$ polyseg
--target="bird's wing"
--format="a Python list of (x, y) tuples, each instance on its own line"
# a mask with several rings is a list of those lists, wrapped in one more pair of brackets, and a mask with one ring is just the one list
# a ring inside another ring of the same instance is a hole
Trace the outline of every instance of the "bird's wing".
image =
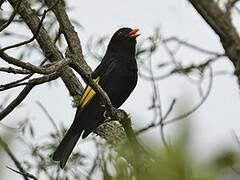
[[(88, 85), (85, 89), (82, 96), (81, 97), (79, 105), (79, 107), (83, 108), (84, 107), (89, 103), (96, 93), (92, 88)], [(96, 79), (93, 79), (93, 81), (97, 84), (99, 83), (100, 77), (99, 75)]]
[[(112, 59), (104, 60), (104, 58), (102, 63), (97, 67), (93, 73), (93, 80), (96, 84), (100, 84), (100, 87), (103, 81), (110, 73), (113, 69), (114, 64), (114, 58), (110, 58)], [(79, 105), (80, 108), (84, 108), (92, 99), (95, 95), (96, 93), (88, 84), (84, 91), (82, 96), (81, 97)]]
[[(101, 83), (101, 87), (104, 89), (107, 89), (107, 84), (109, 84), (109, 79), (110, 81), (113, 77), (112, 78), (113, 74), (114, 72), (115, 74), (116, 68), (116, 58), (114, 62), (114, 60), (112, 60), (107, 69), (105, 73), (102, 75), (100, 85)], [(110, 84), (114, 84), (114, 82), (110, 83)]]
[(92, 77), (95, 78), (99, 76), (101, 76), (105, 74), (107, 72), (110, 65), (114, 60), (115, 62), (115, 55), (111, 53), (106, 53), (101, 62), (98, 66), (94, 71), (92, 74)]
[[(95, 70), (92, 75), (93, 79), (94, 77), (93, 81), (101, 86), (108, 78), (108, 77), (113, 70), (115, 66), (115, 58), (110, 56), (105, 56), (102, 61), (99, 65)], [(82, 96), (81, 97), (79, 105), (80, 108), (84, 108), (92, 99), (95, 96), (96, 92), (88, 85), (85, 89)]]

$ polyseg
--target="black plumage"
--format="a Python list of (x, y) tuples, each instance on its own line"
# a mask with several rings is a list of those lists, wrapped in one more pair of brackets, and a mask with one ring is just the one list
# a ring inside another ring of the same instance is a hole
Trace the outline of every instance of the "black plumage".
[[(136, 38), (139, 34), (139, 29), (121, 28), (114, 34), (110, 41), (105, 55), (98, 67), (95, 70), (92, 75), (92, 77), (105, 91), (108, 95), (114, 107), (117, 108), (121, 106), (129, 96), (135, 87), (137, 82), (137, 66), (135, 56)], [(53, 156), (53, 160), (60, 161), (60, 165), (63, 169), (73, 149), (82, 133), (82, 138), (86, 137), (99, 125), (105, 120), (104, 115), (103, 116), (105, 110), (103, 104), (101, 100), (100, 95), (96, 94), (94, 90), (91, 89), (91, 87), (87, 86), (83, 94), (73, 122), (70, 128), (67, 132), (54, 154)]]

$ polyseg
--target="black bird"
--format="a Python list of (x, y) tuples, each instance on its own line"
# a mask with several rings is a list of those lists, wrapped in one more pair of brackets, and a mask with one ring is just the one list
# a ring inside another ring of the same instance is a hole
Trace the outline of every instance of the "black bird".
[[(117, 108), (121, 106), (129, 96), (135, 87), (137, 83), (137, 65), (135, 57), (136, 37), (140, 35), (139, 29), (122, 28), (115, 32), (111, 39), (107, 48), (106, 53), (98, 67), (95, 70), (92, 75), (94, 82), (99, 84), (105, 91), (108, 95), (114, 107)], [(61, 168), (64, 167), (73, 149), (81, 135), (83, 139), (88, 136), (91, 132), (105, 120), (104, 115), (105, 110), (99, 94), (98, 94), (89, 86), (87, 86), (82, 96), (77, 110), (75, 116), (74, 120), (70, 128), (67, 132), (60, 144), (54, 153), (53, 160), (60, 161)]]

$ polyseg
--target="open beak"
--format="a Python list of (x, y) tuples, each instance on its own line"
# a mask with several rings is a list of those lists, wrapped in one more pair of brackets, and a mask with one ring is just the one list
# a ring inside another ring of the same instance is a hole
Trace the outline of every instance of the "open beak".
[(129, 32), (128, 35), (129, 37), (136, 38), (140, 35), (140, 30), (138, 29), (131, 29), (133, 30)]

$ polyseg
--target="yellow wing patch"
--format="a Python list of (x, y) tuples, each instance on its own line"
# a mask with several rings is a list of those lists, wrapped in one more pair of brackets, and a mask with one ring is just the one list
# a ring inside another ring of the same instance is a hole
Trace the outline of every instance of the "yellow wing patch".
[[(87, 86), (87, 87), (80, 100), (80, 104), (79, 105), (80, 107), (84, 107), (89, 101), (90, 103), (90, 101), (94, 96), (96, 93), (90, 86)], [(98, 83), (100, 79), (100, 77), (98, 77), (92, 81), (94, 81), (94, 83), (98, 84)]]

